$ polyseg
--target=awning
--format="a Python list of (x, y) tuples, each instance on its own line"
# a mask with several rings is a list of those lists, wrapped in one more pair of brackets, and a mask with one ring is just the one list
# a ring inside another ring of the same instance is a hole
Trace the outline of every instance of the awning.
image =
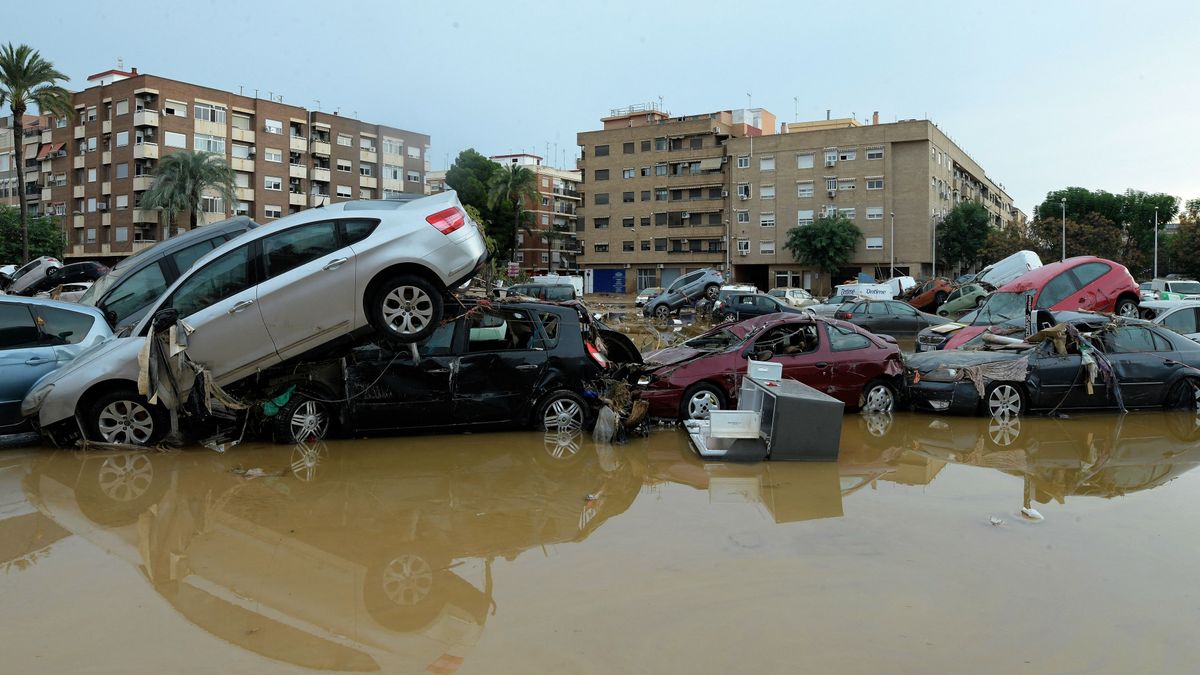
[(701, 159), (699, 167), (701, 171), (710, 170), (719, 170), (722, 166), (723, 162), (723, 158), (719, 157), (714, 158), (709, 158)]
[(36, 158), (37, 161), (42, 161), (46, 159), (51, 155), (59, 151), (64, 147), (65, 143), (50, 143), (48, 144), (43, 144), (40, 148)]

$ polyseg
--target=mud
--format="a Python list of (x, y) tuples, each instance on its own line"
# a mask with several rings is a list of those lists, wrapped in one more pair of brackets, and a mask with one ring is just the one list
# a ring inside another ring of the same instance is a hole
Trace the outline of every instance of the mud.
[[(1192, 414), (1139, 414), (1008, 421), (901, 414), (894, 417), (846, 416), (837, 464), (766, 463), (743, 465), (702, 462), (678, 430), (660, 430), (622, 446), (597, 446), (589, 437), (517, 432), (342, 441), (303, 446), (243, 445), (222, 455), (197, 447), (174, 453), (78, 453), (22, 449), (0, 451), (0, 620), (7, 672), (300, 672), (306, 670), (409, 672), (1190, 672), (1200, 655), (1194, 574), (1200, 551), (1200, 423)], [(1042, 522), (1023, 517), (1022, 506), (1041, 512)]]

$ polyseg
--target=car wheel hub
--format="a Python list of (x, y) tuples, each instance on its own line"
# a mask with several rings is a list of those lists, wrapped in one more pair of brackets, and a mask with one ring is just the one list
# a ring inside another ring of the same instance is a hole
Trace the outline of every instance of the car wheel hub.
[(894, 398), (889, 388), (883, 385), (878, 385), (870, 389), (866, 397), (864, 408), (869, 412), (892, 412), (894, 405)]
[(565, 399), (553, 401), (547, 408), (543, 420), (543, 426), (548, 430), (573, 431), (582, 427), (583, 415), (582, 410), (576, 402)]
[(433, 582), (433, 570), (427, 561), (422, 557), (414, 555), (404, 555), (389, 562), (384, 571), (382, 582), (384, 594), (395, 604), (401, 606), (413, 606), (421, 602), (432, 590)]
[(423, 289), (413, 286), (401, 286), (393, 289), (385, 295), (382, 304), (383, 318), (390, 329), (399, 334), (406, 335), (420, 332), (429, 325), (433, 317), (433, 301)]
[(704, 391), (696, 394), (689, 400), (688, 409), (690, 419), (708, 419), (711, 411), (720, 409), (720, 403), (716, 396), (712, 392)]
[(303, 442), (311, 440), (320, 440), (326, 435), (328, 420), (319, 403), (312, 401), (306, 401), (295, 409), (290, 421), (290, 425), (294, 442)]
[(1021, 404), (1020, 394), (1009, 385), (1002, 385), (995, 388), (990, 395), (988, 401), (989, 411), (992, 417), (1010, 417), (1019, 415)]
[(103, 440), (110, 443), (120, 443), (142, 445), (148, 442), (154, 431), (154, 421), (149, 411), (138, 402), (126, 400), (117, 400), (104, 407), (97, 420), (97, 426)]

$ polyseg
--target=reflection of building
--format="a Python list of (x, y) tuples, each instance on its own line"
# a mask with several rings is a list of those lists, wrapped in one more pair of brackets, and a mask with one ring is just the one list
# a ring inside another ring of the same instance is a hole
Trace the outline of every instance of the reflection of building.
[(578, 249), (576, 234), (577, 209), (580, 199), (578, 190), (580, 171), (559, 169), (543, 165), (541, 157), (529, 154), (493, 155), (490, 159), (504, 166), (523, 166), (536, 175), (538, 196), (537, 200), (526, 199), (521, 208), (532, 215), (531, 232), (518, 232), (518, 242), (514, 255), (522, 273), (532, 274), (551, 273), (574, 273), (578, 271), (576, 260)]

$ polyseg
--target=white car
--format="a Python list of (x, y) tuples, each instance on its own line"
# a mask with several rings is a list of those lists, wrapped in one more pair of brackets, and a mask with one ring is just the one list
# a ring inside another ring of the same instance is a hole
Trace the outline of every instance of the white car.
[(104, 343), (38, 384), (23, 401), (22, 414), (38, 416), (39, 427), (58, 442), (78, 435), (77, 418), (88, 438), (104, 441), (152, 445), (166, 433), (167, 410), (150, 404), (137, 393), (138, 353), (155, 324), (169, 325), (179, 318), (190, 328), (186, 351), (191, 360), (206, 367), (218, 385), (227, 385), (288, 359), (295, 358), (342, 337), (375, 331), (385, 339), (404, 343), (422, 340), (441, 324), (444, 294), (471, 278), (486, 259), (486, 247), (478, 226), (467, 216), (454, 191), (407, 201), (352, 201), (306, 210), (244, 233), (203, 256), (162, 294), (130, 334)]
[(767, 294), (795, 308), (802, 308), (817, 304), (818, 300), (813, 297), (808, 291), (798, 288), (777, 287), (770, 290)]
[[(62, 284), (49, 291), (44, 291), (37, 294), (33, 297), (44, 298), (51, 298), (66, 302), (78, 302), (81, 297), (91, 288), (94, 282), (71, 282), (73, 283)], [(54, 296), (56, 290), (58, 293), (57, 297)]]
[(1142, 318), (1172, 330), (1194, 340), (1200, 340), (1200, 301), (1186, 300), (1155, 300), (1140, 302), (1139, 309)]
[(50, 274), (52, 270), (57, 270), (63, 266), (62, 262), (52, 256), (43, 256), (30, 261), (15, 271), (11, 276), (11, 281), (5, 292), (15, 295), (22, 293)]

